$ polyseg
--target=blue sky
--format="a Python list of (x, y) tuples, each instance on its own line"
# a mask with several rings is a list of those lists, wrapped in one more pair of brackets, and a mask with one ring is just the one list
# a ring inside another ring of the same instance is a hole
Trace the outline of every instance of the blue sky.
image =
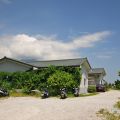
[(0, 57), (6, 56), (21, 59), (57, 59), (83, 57), (88, 57), (90, 64), (94, 67), (103, 67), (107, 70), (107, 75), (106, 79), (111, 82), (117, 79), (117, 73), (120, 68), (120, 63), (119, 65), (120, 57), (120, 24), (119, 25), (120, 17), (120, 0), (0, 0)]

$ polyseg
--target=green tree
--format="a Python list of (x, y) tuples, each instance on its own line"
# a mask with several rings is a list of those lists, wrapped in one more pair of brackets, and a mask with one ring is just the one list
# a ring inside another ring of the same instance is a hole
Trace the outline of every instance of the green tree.
[(80, 72), (81, 68), (80, 67), (76, 67), (72, 66), (74, 67), (70, 66), (63, 66), (61, 67), (57, 67), (57, 70), (64, 71), (68, 73), (73, 75), (75, 81), (79, 84), (80, 84), (81, 77)]
[[(74, 85), (79, 85), (80, 83), (80, 79), (81, 77), (80, 72), (80, 68), (78, 67), (72, 67), (64, 66), (60, 67), (52, 66), (51, 65), (47, 68), (41, 68), (38, 70), (32, 71), (32, 70), (25, 72), (13, 72), (15, 73), (0, 72), (0, 87), (2, 87), (8, 89), (22, 89), (25, 91), (23, 92), (29, 93), (30, 90), (34, 89), (38, 89), (40, 90), (47, 87), (49, 84), (49, 88), (52, 88), (54, 90), (55, 87), (55, 91), (59, 91), (58, 89), (66, 86), (69, 91), (73, 86)], [(58, 80), (55, 82), (52, 81), (52, 77), (55, 81), (56, 78)], [(50, 84), (50, 80), (51, 78), (51, 82)], [(57, 85), (56, 83), (57, 81)]]
[(9, 89), (13, 88), (12, 87), (11, 82), (11, 73), (4, 72), (0, 72), (0, 88)]
[(47, 83), (50, 87), (51, 88), (50, 91), (52, 95), (57, 95), (59, 92), (60, 88), (66, 87), (67, 89), (67, 90), (71, 91), (73, 87), (78, 85), (76, 81), (74, 80), (72, 75), (64, 71), (56, 71), (54, 74), (49, 77)]
[(118, 73), (118, 76), (120, 76), (120, 70)]
[(120, 89), (120, 80), (116, 80), (115, 83), (115, 87), (116, 89)]
[[(116, 80), (114, 83), (116, 89), (120, 89), (120, 80)], [(120, 76), (120, 70), (118, 73), (118, 76)]]

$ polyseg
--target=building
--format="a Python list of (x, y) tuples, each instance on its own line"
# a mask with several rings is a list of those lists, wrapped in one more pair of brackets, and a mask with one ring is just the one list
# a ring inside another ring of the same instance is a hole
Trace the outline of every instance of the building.
[(106, 74), (105, 69), (103, 68), (92, 68), (89, 73), (88, 77), (89, 81), (88, 82), (89, 85), (93, 85), (104, 84), (105, 80), (104, 82), (104, 77)]
[(93, 85), (102, 84), (104, 80), (103, 79), (106, 74), (105, 70), (103, 69), (105, 68), (92, 68), (87, 58), (68, 59), (58, 60), (51, 60), (41, 61), (37, 61), (25, 62), (13, 59), (7, 57), (3, 57), (5, 58), (0, 59), (0, 72), (10, 72), (25, 71), (38, 69), (42, 67), (42, 68), (47, 67), (50, 65), (57, 66), (68, 66), (81, 67), (81, 74), (82, 76), (80, 86), (80, 93), (87, 93), (88, 85)]

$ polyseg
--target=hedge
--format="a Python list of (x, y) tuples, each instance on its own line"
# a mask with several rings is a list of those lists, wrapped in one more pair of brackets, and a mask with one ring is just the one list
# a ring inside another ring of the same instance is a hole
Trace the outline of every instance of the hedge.
[[(60, 67), (50, 66), (47, 68), (40, 68), (39, 70), (33, 71), (32, 70), (25, 72), (13, 72), (15, 73), (0, 72), (0, 88), (4, 88), (8, 90), (17, 89), (23, 89), (24, 92), (29, 93), (29, 91), (33, 90), (34, 89), (38, 89), (40, 90), (48, 86), (48, 84), (50, 89), (50, 85), (52, 86), (54, 86), (54, 85), (49, 83), (51, 82), (53, 77), (55, 80), (55, 76), (58, 76), (57, 79), (59, 82), (61, 79), (61, 84), (66, 86), (69, 91), (73, 85), (77, 85), (76, 86), (80, 84), (81, 75), (80, 74), (80, 68), (78, 67)], [(59, 83), (58, 86), (59, 84), (58, 89), (62, 86)], [(69, 84), (71, 85), (68, 85)], [(57, 94), (57, 91), (56, 92)]]
[(96, 86), (95, 85), (92, 85), (88, 86), (88, 91), (89, 93), (93, 93), (96, 92)]

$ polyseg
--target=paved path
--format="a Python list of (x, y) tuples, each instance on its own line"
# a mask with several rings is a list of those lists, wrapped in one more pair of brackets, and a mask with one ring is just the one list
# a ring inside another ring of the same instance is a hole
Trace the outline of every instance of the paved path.
[(86, 97), (72, 98), (68, 98), (64, 100), (63, 100), (56, 98), (42, 99), (30, 97), (17, 97), (13, 98), (11, 97), (7, 99), (1, 100), (0, 101), (0, 120), (99, 120), (101, 119), (97, 117), (96, 114), (97, 111), (102, 108), (106, 108), (110, 110), (112, 109), (112, 107), (117, 100), (118, 102), (118, 97), (120, 97), (120, 92), (118, 91), (117, 91), (114, 90), (103, 93), (101, 93), (98, 95)]

